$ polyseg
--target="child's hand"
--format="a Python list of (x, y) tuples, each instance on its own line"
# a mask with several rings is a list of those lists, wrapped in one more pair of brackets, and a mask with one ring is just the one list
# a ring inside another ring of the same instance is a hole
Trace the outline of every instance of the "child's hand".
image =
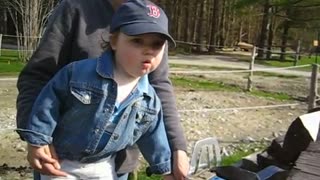
[(52, 145), (47, 145), (39, 147), (28, 144), (28, 154), (27, 158), (32, 168), (33, 168), (37, 171), (38, 171), (42, 174), (57, 176), (67, 176), (67, 173), (64, 172), (60, 170), (60, 165), (55, 151)]

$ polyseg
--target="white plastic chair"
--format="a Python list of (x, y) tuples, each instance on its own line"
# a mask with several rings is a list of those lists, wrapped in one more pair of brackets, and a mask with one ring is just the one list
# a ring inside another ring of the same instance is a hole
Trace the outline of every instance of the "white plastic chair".
[[(212, 137), (208, 137), (210, 138), (203, 139), (196, 142), (194, 146), (191, 158), (189, 174), (189, 176), (196, 173), (199, 169), (203, 169), (207, 168), (209, 169), (213, 166), (211, 165), (218, 166), (219, 166), (221, 161), (220, 147), (218, 142), (216, 138)], [(202, 162), (203, 158), (203, 154), (205, 154), (206, 151), (206, 158), (204, 158), (207, 161), (204, 163)]]

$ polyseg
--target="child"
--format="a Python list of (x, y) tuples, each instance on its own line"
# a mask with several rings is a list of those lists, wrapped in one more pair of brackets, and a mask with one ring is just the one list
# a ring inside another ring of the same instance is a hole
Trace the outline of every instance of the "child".
[[(61, 172), (61, 177), (45, 175), (41, 174), (41, 179), (116, 179), (114, 168), (114, 155), (119, 151), (136, 143), (143, 155), (150, 165), (147, 169), (148, 173), (167, 175), (171, 173), (171, 154), (162, 118), (161, 103), (148, 81), (148, 74), (157, 68), (161, 61), (167, 39), (174, 44), (174, 39), (168, 34), (168, 21), (164, 12), (158, 7), (149, 1), (137, 0), (132, 0), (123, 4), (114, 15), (110, 27), (110, 50), (106, 51), (101, 57), (94, 59), (88, 59), (71, 63), (58, 72), (48, 84), (42, 90), (35, 103), (26, 129), (16, 129), (19, 133), (28, 143), (28, 159), (31, 166), (37, 170), (41, 170), (40, 160), (50, 162), (52, 166)], [(164, 178), (171, 178), (169, 175)]]

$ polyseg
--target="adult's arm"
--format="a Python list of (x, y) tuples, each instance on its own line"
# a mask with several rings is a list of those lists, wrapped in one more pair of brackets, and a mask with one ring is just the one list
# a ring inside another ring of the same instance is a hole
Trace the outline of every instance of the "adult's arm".
[(17, 99), (17, 128), (25, 128), (34, 102), (43, 87), (61, 67), (68, 63), (70, 47), (72, 42), (72, 25), (75, 18), (73, 10), (68, 2), (69, 1), (62, 1), (50, 17), (44, 33), (38, 47), (20, 74), (18, 79), (17, 86), (19, 93)]
[(184, 135), (183, 129), (181, 125), (176, 105), (175, 94), (174, 96), (173, 88), (168, 76), (169, 76), (168, 53), (168, 49), (166, 48), (164, 56), (160, 64), (156, 70), (149, 75), (149, 80), (151, 84), (154, 88), (161, 101), (163, 110), (163, 117), (166, 130), (171, 150), (173, 151), (182, 150), (186, 152), (187, 148), (186, 141)]
[(58, 120), (60, 116), (60, 103), (67, 98), (68, 87), (70, 67), (69, 65), (69, 69), (65, 68), (58, 72), (57, 75), (46, 84), (37, 98), (32, 109), (33, 109), (31, 113), (30, 118), (26, 119), (26, 124), (24, 128), (17, 128), (17, 132), (18, 132), (22, 139), (26, 140), (29, 144), (28, 149), (28, 154), (27, 158), (31, 166), (36, 170), (34, 174), (34, 179), (37, 180), (41, 178), (39, 173), (57, 176), (65, 176), (66, 173), (56, 168), (58, 164), (58, 158), (52, 145), (50, 145), (52, 142), (52, 134), (56, 126)]
[(35, 102), (25, 128), (16, 128), (19, 133), (30, 145), (39, 147), (52, 144), (53, 140), (52, 136), (55, 129), (61, 116), (60, 111), (63, 101), (67, 99), (69, 94), (69, 80), (71, 75), (72, 63), (59, 71), (44, 87), (37, 98)]

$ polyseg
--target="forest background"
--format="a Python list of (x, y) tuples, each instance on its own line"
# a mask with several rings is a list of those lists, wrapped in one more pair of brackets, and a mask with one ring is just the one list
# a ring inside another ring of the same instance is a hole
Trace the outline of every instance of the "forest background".
[[(314, 53), (319, 46), (315, 43), (320, 37), (320, 0), (158, 0), (159, 5), (166, 11), (170, 21), (170, 30), (178, 45), (171, 53), (215, 54), (228, 49), (232, 49), (241, 41), (258, 47), (258, 58), (263, 59), (271, 59), (278, 52), (277, 58), (281, 60), (282, 64), (291, 57), (283, 52), (295, 51), (300, 45), (302, 53)], [(186, 128), (186, 134), (194, 140), (203, 138), (214, 132), (219, 136), (226, 138), (241, 138), (238, 133), (245, 132), (233, 127), (239, 127), (246, 130), (244, 141), (250, 141), (258, 139), (258, 135), (263, 135), (262, 131), (271, 133), (278, 137), (278, 132), (274, 131), (275, 125), (285, 127), (292, 119), (306, 110), (291, 108), (285, 111), (274, 110), (254, 111), (250, 114), (234, 111), (230, 113), (222, 112), (212, 118), (202, 114), (193, 113), (193, 115), (185, 114), (183, 122)], [(19, 53), (19, 61), (24, 65), (38, 44), (48, 19), (54, 8), (59, 2), (58, 0), (0, 0), (0, 37), (2, 34), (2, 45), (13, 44), (19, 49), (11, 53)], [(214, 85), (223, 85), (235, 82), (245, 84), (241, 75), (237, 74), (229, 76), (225, 74), (216, 77), (217, 83), (209, 82), (203, 83), (203, 75), (193, 81), (185, 80), (191, 89), (188, 96), (181, 93), (183, 98), (179, 99), (181, 103), (179, 107), (189, 109), (197, 109), (204, 108), (197, 106), (204, 104), (205, 108), (216, 107), (243, 107), (249, 104), (256, 105), (263, 102), (261, 96), (254, 100), (252, 97), (246, 98), (242, 91), (227, 95), (214, 92), (201, 91), (193, 92), (197, 84)], [(268, 87), (270, 91), (278, 93), (282, 88), (294, 95), (307, 92), (306, 80), (302, 78), (289, 78), (285, 80), (281, 79), (275, 82), (275, 76), (266, 75), (262, 78), (255, 78), (255, 80), (261, 79), (255, 87)], [(24, 159), (25, 151), (21, 151), (19, 144), (20, 140), (14, 136), (1, 136), (6, 139), (1, 145), (5, 151), (0, 156), (3, 162), (16, 161), (20, 166)], [(7, 103), (4, 98), (10, 100), (10, 109), (2, 108), (3, 112), (0, 112), (0, 119), (7, 119), (3, 123), (13, 123), (15, 118), (15, 108), (14, 104), (16, 95), (15, 82), (11, 82), (10, 90), (5, 82), (3, 86), (1, 103)], [(2, 48), (3, 63), (0, 68), (15, 65), (6, 55)], [(202, 121), (219, 123), (219, 128), (212, 129), (205, 129), (209, 126)], [(257, 131), (255, 121), (257, 117), (266, 117), (266, 120), (261, 120)], [(4, 173), (12, 175), (11, 169), (3, 165)], [(274, 104), (279, 101), (267, 100), (264, 105)], [(193, 127), (197, 122), (201, 122), (198, 128)], [(180, 82), (182, 78), (178, 77), (174, 82)], [(5, 179), (2, 175), (0, 166), (0, 177)], [(262, 92), (269, 97), (270, 93)], [(226, 135), (225, 132), (229, 133), (226, 129), (230, 130), (230, 134)], [(190, 70), (190, 65), (184, 68)], [(219, 129), (224, 132), (219, 135)], [(12, 146), (15, 146), (15, 151), (12, 151)], [(271, 49), (274, 53), (267, 53)], [(260, 139), (269, 137), (265, 135)], [(271, 80), (265, 80), (269, 76)], [(228, 82), (222, 82), (227, 78)], [(277, 117), (276, 113), (282, 114)], [(211, 101), (205, 103), (205, 100)], [(229, 114), (235, 115), (230, 117)], [(22, 65), (17, 69), (21, 69)], [(299, 88), (295, 87), (299, 84)]]
[[(300, 51), (309, 53), (316, 52), (318, 46), (316, 41), (320, 39), (320, 0), (158, 0), (156, 1), (166, 12), (170, 21), (170, 32), (178, 43), (177, 51), (197, 53), (208, 53), (212, 54), (219, 50), (234, 46), (241, 42), (245, 42), (259, 47), (258, 52), (258, 58), (271, 59), (271, 53), (266, 53), (268, 50), (279, 51), (280, 60), (285, 60), (287, 51), (295, 51), (297, 46), (301, 46)], [(47, 20), (55, 6), (60, 2), (57, 0), (0, 0), (0, 33), (18, 36), (18, 46), (20, 50), (25, 50), (23, 56), (20, 58), (23, 62), (28, 60), (32, 52), (28, 51), (35, 49), (42, 34)], [(3, 38), (3, 42), (10, 41), (10, 38)]]

